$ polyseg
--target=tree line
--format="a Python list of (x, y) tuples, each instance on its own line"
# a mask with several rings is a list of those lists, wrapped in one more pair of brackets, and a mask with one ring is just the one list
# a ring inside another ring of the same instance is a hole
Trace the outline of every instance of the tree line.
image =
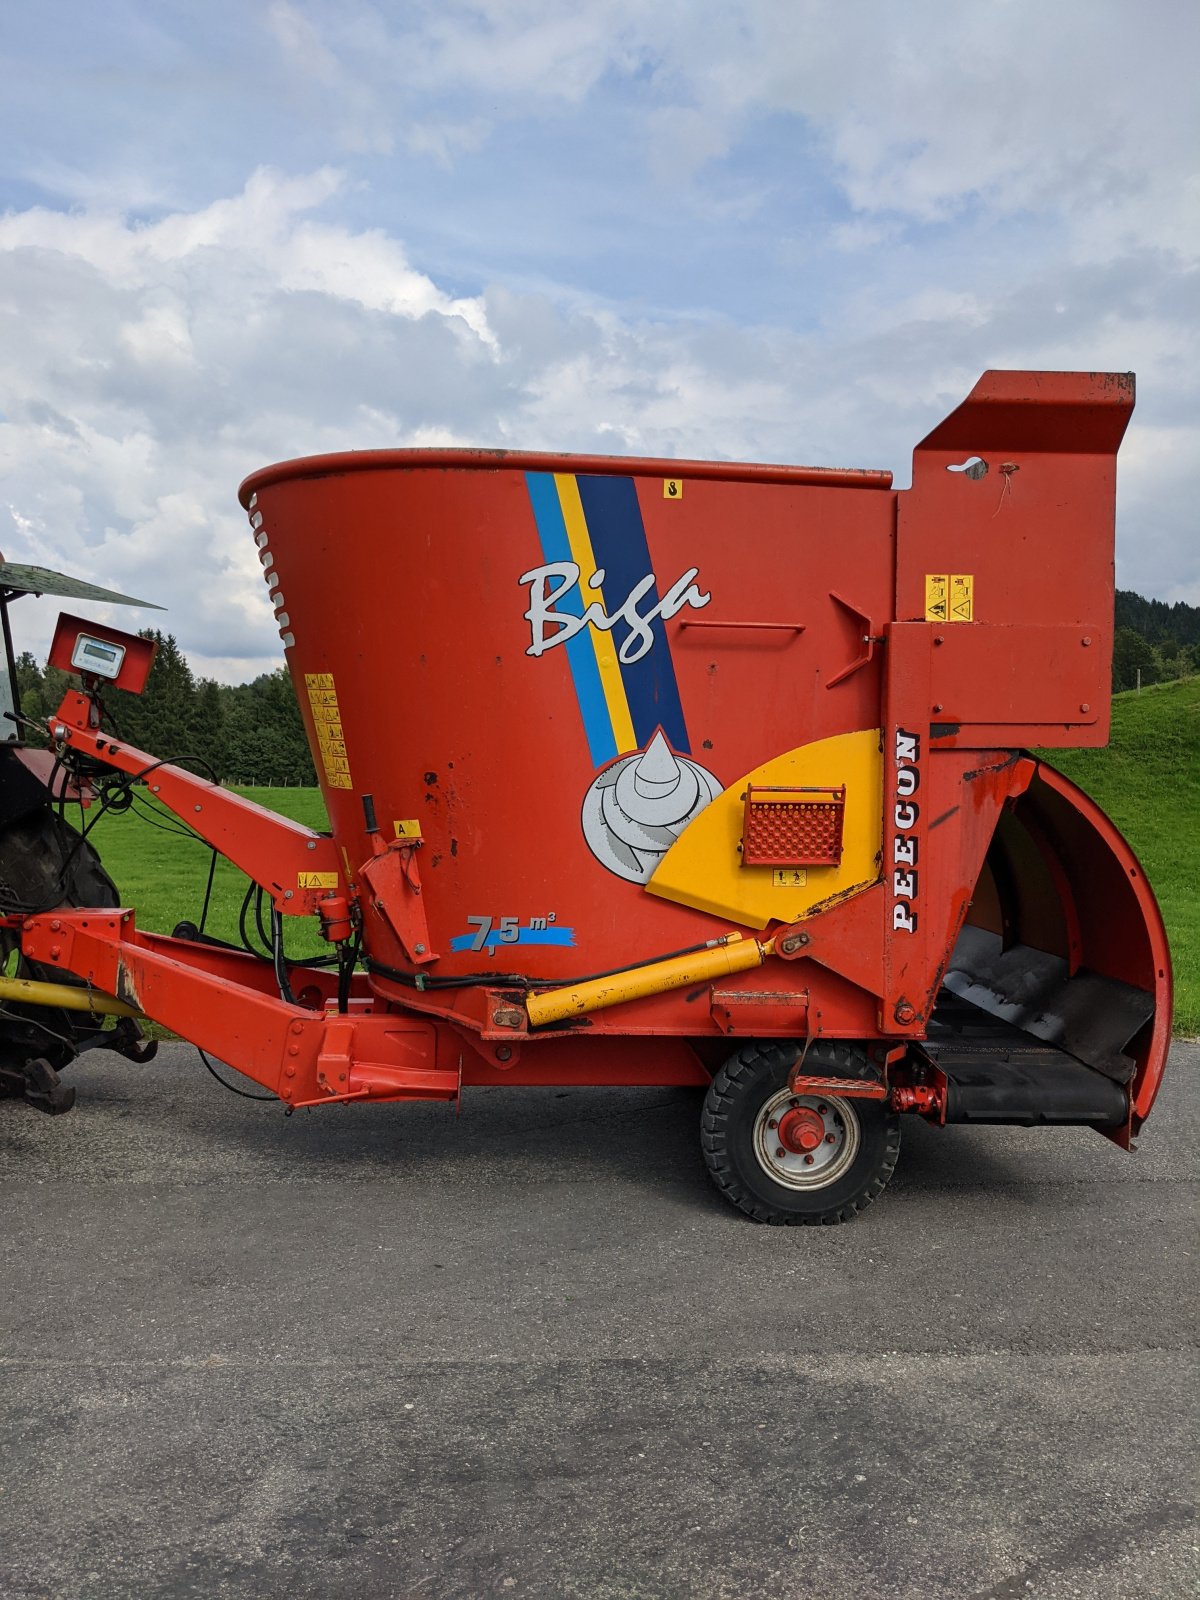
[(1184, 677), (1200, 672), (1200, 608), (1179, 601), (1171, 605), (1156, 599), (1147, 599), (1135, 592), (1118, 590), (1116, 594), (1113, 666), (1113, 690), (1119, 691)]
[[(144, 629), (141, 636), (157, 643), (158, 651), (142, 696), (109, 689), (102, 698), (119, 736), (163, 759), (198, 758), (222, 780), (241, 785), (316, 785), (316, 776), (296, 698), (284, 666), (235, 687), (195, 676), (173, 635)], [(1113, 676), (1114, 692), (1200, 673), (1200, 607), (1146, 599), (1133, 591), (1116, 592)], [(39, 662), (26, 651), (17, 659), (17, 676), (23, 714), (44, 723), (74, 684), (74, 676)], [(30, 742), (45, 742), (30, 734)]]
[[(157, 643), (158, 651), (142, 695), (111, 689), (101, 692), (104, 705), (120, 738), (158, 758), (178, 761), (188, 757), (205, 764), (220, 780), (239, 785), (315, 785), (316, 777), (296, 698), (285, 667), (235, 687), (195, 676), (173, 635), (143, 629), (141, 636)], [(26, 651), (15, 662), (23, 716), (42, 722), (52, 714), (69, 688), (78, 686), (74, 675), (38, 662)], [(43, 741), (26, 731), (31, 743)]]

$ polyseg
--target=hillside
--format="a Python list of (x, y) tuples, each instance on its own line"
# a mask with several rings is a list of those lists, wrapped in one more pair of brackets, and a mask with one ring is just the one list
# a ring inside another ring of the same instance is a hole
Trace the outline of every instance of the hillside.
[(1200, 1035), (1200, 676), (1114, 696), (1112, 736), (1107, 749), (1043, 751), (1041, 756), (1085, 790), (1101, 805), (1133, 845), (1159, 901), (1171, 941), (1175, 980), (1175, 1031)]

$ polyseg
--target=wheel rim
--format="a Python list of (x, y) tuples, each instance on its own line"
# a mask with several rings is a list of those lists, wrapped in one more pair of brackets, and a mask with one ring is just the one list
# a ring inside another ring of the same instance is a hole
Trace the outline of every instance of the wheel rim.
[(785, 1088), (772, 1095), (762, 1106), (753, 1125), (753, 1149), (760, 1166), (773, 1181), (792, 1190), (810, 1190), (824, 1188), (839, 1180), (851, 1167), (860, 1148), (861, 1132), (857, 1113), (849, 1100), (836, 1096), (795, 1095)]

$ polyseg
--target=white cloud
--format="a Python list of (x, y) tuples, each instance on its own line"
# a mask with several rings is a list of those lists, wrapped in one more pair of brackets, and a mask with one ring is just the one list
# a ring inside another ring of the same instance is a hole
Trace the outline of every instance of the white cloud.
[(855, 0), (834, 10), (823, 0), (666, 0), (653, 6), (634, 0), (451, 0), (407, 6), (398, 13), (364, 3), (338, 7), (298, 2), (272, 7), (272, 17), (287, 16), (293, 56), (306, 59), (312, 85), (352, 78), (356, 94), (384, 106), (397, 131), (416, 119), (429, 141), (437, 104), (453, 124), (463, 97), (486, 103), (494, 124), (596, 99), (606, 82), (625, 81), (631, 114), (647, 118), (646, 158), (665, 184), (721, 155), (765, 115), (801, 118), (825, 140), (850, 206), (866, 216), (890, 213), (929, 222), (975, 205), (1000, 216), (1043, 210), (1075, 216), (1084, 231), (1097, 209), (1113, 210), (1121, 225), (1109, 248), (1127, 243), (1161, 203), (1171, 202), (1173, 228), (1195, 248), (1197, 211), (1185, 223), (1180, 186), (1188, 181), (1200, 135), (1200, 106), (1193, 88), (1200, 13), (1158, 0), (1132, 8), (1121, 0), (1093, 0), (1087, 7), (1016, 0), (948, 7), (939, 0)]
[[(61, 568), (171, 606), (168, 622), (202, 671), (210, 660), (242, 677), (265, 667), (278, 650), (257, 562), (233, 493), (242, 475), (269, 459), (306, 451), (394, 444), (413, 426), (436, 427), (417, 399), (440, 409), (428, 368), (464, 373), (494, 365), (494, 342), (481, 301), (447, 295), (409, 265), (400, 245), (375, 231), (360, 234), (310, 221), (304, 213), (336, 193), (337, 178), (326, 171), (298, 181), (259, 171), (240, 195), (143, 225), (109, 214), (28, 211), (0, 217), (0, 306), (6, 333), (0, 353), (0, 462), (9, 510), (0, 530), (7, 556)], [(454, 407), (440, 403), (450, 432)]]

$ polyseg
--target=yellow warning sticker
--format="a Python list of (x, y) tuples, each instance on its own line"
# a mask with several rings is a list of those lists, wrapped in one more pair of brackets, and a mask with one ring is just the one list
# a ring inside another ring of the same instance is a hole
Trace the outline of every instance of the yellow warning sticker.
[(320, 890), (337, 888), (339, 879), (337, 872), (300, 872), (297, 876), (297, 887), (302, 890), (309, 889)]
[(410, 838), (421, 838), (421, 825), (419, 820), (413, 819), (394, 820), (395, 837)]
[(668, 478), (663, 480), (663, 495), (665, 499), (678, 500), (682, 498), (684, 485), (682, 479)]
[(970, 574), (925, 574), (925, 620), (929, 622), (973, 622), (973, 594), (974, 576)]
[(950, 588), (949, 620), (969, 622), (973, 620), (973, 575), (960, 574), (950, 576)]
[(794, 888), (805, 887), (807, 882), (807, 870), (802, 868), (774, 869), (772, 873), (772, 882), (774, 887), (785, 888)]
[[(330, 787), (348, 789), (352, 787), (352, 782), (333, 675), (329, 673), (309, 673), (304, 676), (319, 752), (327, 783)], [(336, 875), (331, 883), (300, 884), (303, 887), (336, 887)], [(302, 875), (312, 877), (329, 876), (318, 874)]]

